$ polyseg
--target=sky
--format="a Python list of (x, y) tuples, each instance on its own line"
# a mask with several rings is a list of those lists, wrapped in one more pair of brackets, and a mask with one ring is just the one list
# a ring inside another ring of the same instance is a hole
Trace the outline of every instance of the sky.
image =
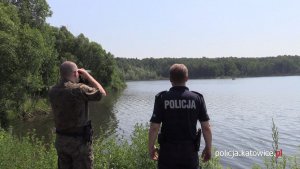
[(99, 43), (105, 50), (111, 52), (115, 57), (138, 58), (155, 57), (153, 58), (172, 57), (206, 57), (210, 58), (219, 57), (262, 57), (282, 55), (300, 55), (300, 0), (117, 0), (47, 0), (53, 13), (52, 17), (48, 18), (47, 22), (54, 26), (65, 26), (76, 36), (82, 33), (92, 41)]

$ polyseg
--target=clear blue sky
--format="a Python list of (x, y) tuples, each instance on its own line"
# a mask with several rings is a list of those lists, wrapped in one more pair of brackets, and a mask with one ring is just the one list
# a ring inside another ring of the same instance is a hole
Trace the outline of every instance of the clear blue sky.
[(293, 55), (300, 55), (300, 0), (126, 0), (47, 0), (53, 12), (52, 17), (47, 19), (50, 24), (56, 26), (60, 26), (65, 25), (75, 35), (82, 33), (90, 39), (101, 44), (103, 48), (112, 53), (117, 57), (143, 58), (148, 57), (224, 57), (232, 56), (237, 57), (255, 57), (274, 56), (286, 54)]

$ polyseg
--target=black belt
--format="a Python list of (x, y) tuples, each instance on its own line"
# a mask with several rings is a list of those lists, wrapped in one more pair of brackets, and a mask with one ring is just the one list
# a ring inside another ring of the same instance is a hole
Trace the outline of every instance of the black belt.
[(61, 131), (56, 129), (56, 133), (63, 136), (74, 137), (81, 137), (85, 134), (82, 132), (67, 132)]
[(193, 140), (166, 140), (162, 143), (173, 144), (193, 144), (196, 142)]

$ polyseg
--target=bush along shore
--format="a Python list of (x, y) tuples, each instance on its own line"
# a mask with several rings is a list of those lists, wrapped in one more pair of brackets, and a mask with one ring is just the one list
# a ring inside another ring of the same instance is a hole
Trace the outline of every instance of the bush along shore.
[[(131, 136), (130, 141), (116, 136), (112, 136), (104, 138), (95, 138), (93, 143), (94, 153), (94, 167), (97, 169), (156, 169), (156, 162), (149, 159), (147, 150), (148, 136), (148, 125), (137, 124)], [(7, 169), (17, 168), (28, 169), (53, 169), (57, 168), (57, 158), (56, 151), (53, 144), (54, 142), (54, 135), (51, 144), (45, 144), (42, 139), (38, 139), (34, 133), (34, 131), (29, 133), (25, 137), (19, 138), (14, 137), (10, 132), (0, 129), (0, 169)], [(287, 168), (296, 169), (300, 168), (299, 156), (288, 157), (287, 155), (283, 154), (281, 158), (272, 157), (264, 159), (264, 166), (254, 164), (248, 168), (259, 169), (265, 168), (270, 169), (285, 169)], [(201, 165), (203, 169), (222, 169), (223, 167), (220, 162), (220, 157), (216, 157), (214, 152), (212, 159), (208, 162)], [(273, 149), (274, 153), (279, 150), (278, 140), (279, 132), (273, 121), (273, 135), (272, 133), (273, 141)]]

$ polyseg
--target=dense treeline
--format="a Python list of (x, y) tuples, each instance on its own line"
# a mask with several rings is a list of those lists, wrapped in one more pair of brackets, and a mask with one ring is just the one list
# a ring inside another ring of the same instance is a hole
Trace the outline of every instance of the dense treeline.
[(36, 111), (41, 111), (36, 108), (48, 107), (45, 100), (49, 87), (57, 82), (59, 78), (58, 66), (65, 60), (71, 60), (76, 62), (79, 66), (91, 70), (93, 75), (106, 87), (113, 89), (120, 89), (124, 87), (124, 81), (118, 71), (114, 56), (110, 53), (105, 51), (99, 44), (92, 42), (82, 34), (76, 37), (68, 31), (66, 27), (57, 28), (46, 23), (46, 18), (51, 16), (52, 13), (46, 1), (47, 0), (0, 0), (0, 78), (0, 123), (3, 125), (8, 119), (20, 116), (25, 116)]
[(293, 75), (300, 75), (300, 56), (279, 56), (275, 57), (253, 58), (237, 58), (233, 57), (225, 58), (161, 58), (157, 59), (151, 58), (141, 59), (134, 59), (116, 58), (118, 66), (121, 70), (125, 79), (128, 80), (138, 80), (161, 79), (168, 78), (169, 74), (169, 68), (171, 64), (178, 63), (183, 63), (188, 67), (189, 71), (189, 76), (194, 79), (201, 78), (220, 78), (245, 77), (268, 76)]

